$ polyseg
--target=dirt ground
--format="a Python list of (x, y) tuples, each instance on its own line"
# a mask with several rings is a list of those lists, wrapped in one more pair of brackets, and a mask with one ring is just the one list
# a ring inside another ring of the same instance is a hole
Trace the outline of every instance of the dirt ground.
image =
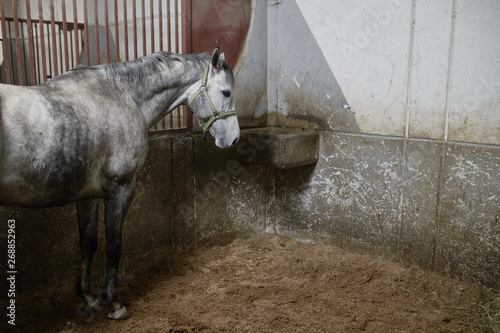
[(67, 310), (71, 305), (69, 301), (55, 305), (51, 315), (44, 315), (28, 331), (69, 333), (88, 332), (287, 332), (472, 332), (471, 324), (474, 320), (473, 308), (495, 296), (492, 292), (476, 286), (451, 280), (413, 268), (407, 269), (372, 260), (364, 256), (348, 253), (333, 246), (303, 244), (286, 237), (271, 235), (265, 235), (252, 240), (237, 240), (228, 246), (199, 249), (194, 253), (177, 258), (141, 274), (121, 275), (121, 298), (128, 307), (131, 317), (123, 321), (108, 320), (104, 311), (90, 316)]

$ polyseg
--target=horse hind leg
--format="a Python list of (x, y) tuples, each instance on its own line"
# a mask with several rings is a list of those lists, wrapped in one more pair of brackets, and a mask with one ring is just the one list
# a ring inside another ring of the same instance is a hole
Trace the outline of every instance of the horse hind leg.
[(79, 232), (81, 256), (81, 263), (76, 288), (77, 294), (83, 299), (83, 303), (78, 308), (79, 313), (86, 314), (102, 311), (102, 307), (99, 303), (98, 299), (90, 293), (90, 276), (92, 260), (97, 248), (97, 228), (99, 200), (89, 200), (87, 201), (80, 201), (76, 203), (77, 212), (79, 227)]

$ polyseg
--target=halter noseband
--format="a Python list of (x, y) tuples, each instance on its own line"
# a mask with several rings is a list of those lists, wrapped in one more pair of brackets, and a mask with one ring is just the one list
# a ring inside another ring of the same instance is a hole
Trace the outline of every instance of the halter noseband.
[[(206, 133), (215, 121), (219, 119), (229, 117), (237, 114), (237, 111), (235, 110), (222, 111), (220, 112), (216, 109), (207, 92), (207, 86), (208, 74), (210, 65), (208, 60), (207, 60), (202, 79), (201, 87), (190, 97), (188, 101), (188, 105), (193, 111), (193, 113), (198, 122), (198, 123), (204, 134), (203, 138), (206, 140)], [(207, 122), (203, 123), (203, 122), (196, 114), (192, 108), (192, 104), (195, 98), (200, 95), (204, 95), (212, 111), (212, 115)]]

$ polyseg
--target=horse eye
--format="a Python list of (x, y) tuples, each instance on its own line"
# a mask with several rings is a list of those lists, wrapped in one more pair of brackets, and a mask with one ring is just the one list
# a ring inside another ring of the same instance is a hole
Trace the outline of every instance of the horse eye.
[(228, 90), (223, 90), (222, 93), (225, 97), (229, 97), (231, 96), (231, 92)]

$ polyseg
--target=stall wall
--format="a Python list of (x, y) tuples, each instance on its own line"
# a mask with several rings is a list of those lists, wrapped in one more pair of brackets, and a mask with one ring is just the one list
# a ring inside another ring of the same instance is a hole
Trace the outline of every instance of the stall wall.
[(267, 66), (268, 126), (316, 128), (321, 137), (319, 160), (316, 165), (277, 172), (275, 183), (275, 232), (307, 240), (326, 241), (365, 253), (382, 256), (404, 264), (413, 264), (451, 276), (498, 286), (500, 279), (500, 72), (500, 3), (493, 0), (483, 0), (472, 3), (464, 0), (435, 1), (425, 0), (359, 1), (284, 0), (267, 2), (268, 60)]

